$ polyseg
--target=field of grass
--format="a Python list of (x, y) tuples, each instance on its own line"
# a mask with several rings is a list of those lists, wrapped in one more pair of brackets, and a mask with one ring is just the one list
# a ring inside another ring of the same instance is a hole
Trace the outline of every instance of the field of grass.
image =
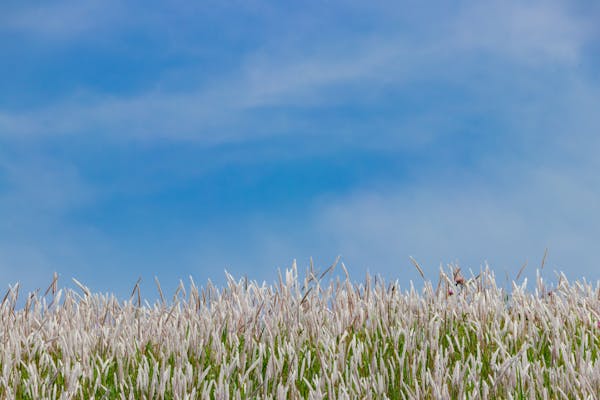
[(597, 399), (600, 392), (600, 285), (582, 281), (570, 282), (560, 273), (550, 288), (541, 278), (528, 290), (525, 279), (502, 289), (488, 268), (476, 276), (465, 276), (452, 267), (418, 290), (367, 276), (362, 283), (353, 283), (348, 276), (331, 274), (332, 267), (319, 274), (312, 269), (300, 277), (295, 266), (284, 272), (273, 286), (229, 277), (224, 287), (196, 286), (192, 280), (166, 300), (157, 281), (160, 300), (153, 304), (141, 301), (138, 285), (129, 301), (119, 301), (112, 295), (94, 294), (77, 282), (79, 290), (58, 289), (56, 279), (46, 293), (30, 294), (24, 306), (18, 306), (18, 287), (11, 287), (1, 303), (0, 398), (13, 399), (269, 399), (487, 399)]

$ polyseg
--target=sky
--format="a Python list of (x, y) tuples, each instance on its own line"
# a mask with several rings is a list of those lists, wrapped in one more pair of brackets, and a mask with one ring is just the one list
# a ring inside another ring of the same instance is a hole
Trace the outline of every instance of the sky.
[(130, 1), (100, 0), (25, 2), (7, 0), (0, 4), (0, 283), (6, 288), (17, 281), (28, 290), (47, 287), (56, 271), (65, 286), (74, 277), (95, 291), (127, 296), (140, 276), (144, 295), (152, 296), (155, 275), (168, 293), (191, 275), (197, 284), (225, 282), (225, 270), (235, 277), (275, 283), (278, 270), (288, 268), (294, 260), (303, 272), (312, 258), (317, 269), (325, 269), (339, 255), (355, 281), (369, 273), (406, 286), (421, 279), (408, 257), (415, 257), (429, 278), (436, 281), (440, 265), (457, 264), (467, 271), (489, 265), (500, 279), (513, 278), (526, 261), (532, 274), (548, 248), (545, 275), (561, 270), (571, 279), (599, 280), (600, 206), (600, 51), (600, 4), (596, 1), (335, 1)]

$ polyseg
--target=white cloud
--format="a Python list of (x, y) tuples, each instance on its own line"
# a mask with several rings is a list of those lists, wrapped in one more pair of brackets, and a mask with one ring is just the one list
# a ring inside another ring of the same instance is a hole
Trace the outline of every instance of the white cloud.
[[(253, 116), (254, 109), (264, 107), (330, 107), (347, 102), (366, 102), (378, 99), (381, 92), (391, 87), (400, 88), (407, 83), (426, 80), (469, 86), (479, 58), (460, 60), (481, 50), (509, 61), (542, 64), (557, 62), (571, 64), (579, 60), (581, 49), (588, 38), (587, 20), (569, 13), (562, 2), (481, 2), (464, 4), (456, 17), (446, 21), (429, 21), (442, 26), (433, 34), (423, 35), (419, 30), (358, 34), (348, 38), (352, 45), (340, 45), (338, 39), (325, 39), (320, 43), (297, 43), (288, 38), (275, 38), (254, 53), (241, 56), (238, 66), (215, 76), (212, 84), (182, 92), (150, 89), (127, 97), (73, 93), (50, 105), (19, 112), (0, 111), (0, 131), (2, 136), (88, 134), (128, 138), (158, 138), (194, 140), (209, 143), (241, 141), (267, 135), (282, 134), (302, 127), (303, 121), (286, 118)], [(69, 20), (93, 21), (102, 20), (95, 11), (99, 3), (86, 2), (72, 10), (64, 3), (49, 10), (32, 9), (22, 12), (25, 16), (12, 19), (16, 25), (51, 31), (54, 25), (77, 31), (78, 23)], [(47, 27), (33, 23), (37, 19), (27, 15), (48, 12)], [(483, 66), (479, 74), (487, 75)], [(161, 87), (159, 81), (152, 87)]]
[[(430, 274), (435, 274), (439, 265), (457, 261), (475, 270), (487, 260), (499, 272), (507, 269), (513, 278), (524, 260), (537, 267), (545, 248), (549, 248), (549, 269), (563, 270), (568, 275), (598, 279), (597, 256), (593, 250), (600, 239), (600, 180), (598, 176), (600, 143), (597, 136), (600, 126), (600, 120), (594, 110), (595, 105), (600, 103), (600, 90), (585, 80), (570, 79), (549, 107), (529, 107), (526, 112), (507, 114), (505, 124), (519, 133), (534, 129), (536, 133), (524, 144), (515, 145), (517, 154), (491, 152), (480, 158), (466, 171), (460, 169), (460, 162), (440, 178), (430, 171), (419, 176), (417, 183), (360, 189), (347, 196), (327, 199), (312, 220), (320, 234), (333, 237), (337, 249), (360, 268), (371, 266), (389, 276), (395, 276), (401, 265), (408, 266), (407, 257), (412, 255), (425, 264)], [(409, 277), (419, 279), (415, 272), (409, 269)]]
[(117, 3), (110, 0), (106, 1), (87, 0), (77, 1), (65, 1), (61, 0), (17, 7), (5, 9), (0, 18), (0, 32), (5, 31), (15, 32), (33, 37), (43, 41), (71, 41), (80, 40), (82, 35), (107, 29), (110, 24), (116, 21), (117, 17), (122, 18), (124, 10)]
[[(77, 246), (85, 242), (89, 243), (94, 234), (89, 228), (75, 227), (69, 222), (72, 213), (95, 202), (99, 197), (96, 189), (87, 182), (72, 165), (39, 155), (18, 153), (9, 156), (0, 150), (0, 175), (2, 179), (0, 187), (0, 258), (0, 277), (4, 284), (22, 281), (27, 291), (48, 284), (53, 271), (77, 272), (73, 269), (74, 260), (82, 261), (85, 250)], [(95, 240), (96, 246), (100, 246), (100, 241)], [(79, 267), (85, 268), (83, 261)]]
[[(401, 187), (391, 184), (388, 189), (359, 189), (349, 198), (335, 197), (319, 209), (298, 239), (285, 235), (290, 228), (273, 227), (261, 220), (256, 245), (266, 254), (257, 260), (288, 262), (297, 242), (305, 243), (306, 237), (327, 237), (331, 258), (340, 252), (356, 267), (372, 266), (372, 271), (399, 271), (411, 254), (435, 271), (439, 262), (462, 261), (475, 268), (486, 259), (500, 268), (518, 268), (526, 257), (533, 263), (550, 246), (550, 264), (577, 273), (594, 274), (594, 255), (592, 251), (599, 237), (597, 163), (600, 95), (597, 87), (572, 70), (532, 80), (533, 73), (514, 75), (511, 69), (504, 81), (484, 67), (473, 66), (473, 61), (484, 61), (490, 55), (508, 64), (525, 64), (543, 71), (557, 65), (571, 67), (579, 61), (590, 34), (589, 21), (593, 17), (571, 14), (563, 2), (526, 2), (466, 2), (456, 19), (426, 22), (440, 25), (433, 34), (423, 35), (409, 30), (362, 34), (347, 38), (352, 44), (340, 47), (338, 39), (292, 47), (285, 37), (241, 58), (237, 67), (217, 75), (211, 85), (182, 92), (151, 90), (124, 97), (90, 94), (67, 94), (65, 99), (43, 107), (19, 112), (0, 111), (0, 137), (8, 141), (26, 136), (83, 135), (105, 136), (117, 140), (144, 139), (193, 140), (209, 144), (241, 141), (291, 132), (307, 132), (305, 121), (252, 114), (257, 108), (295, 106), (320, 107), (378, 99), (380, 91), (417, 81), (443, 82), (472, 90), (472, 107), (430, 108), (390, 128), (388, 119), (379, 127), (349, 127), (343, 132), (379, 132), (370, 139), (381, 147), (398, 148), (407, 142), (422, 143), (415, 135), (425, 133), (424, 143), (433, 144), (438, 134), (461, 131), (463, 118), (487, 113), (500, 120), (520, 153), (512, 158), (505, 153), (495, 158), (492, 151), (475, 157), (477, 167), (484, 166), (490, 183), (461, 183), (457, 177), (445, 185), (430, 176), (417, 185)], [(81, 227), (66, 226), (63, 216), (101, 195), (84, 181), (72, 166), (39, 161), (13, 162), (0, 164), (9, 174), (12, 187), (9, 195), (0, 196), (1, 217), (12, 225), (3, 233), (0, 264), (21, 267), (29, 263), (50, 269), (59, 257), (49, 249), (62, 247), (67, 255), (75, 244), (86, 242), (86, 249), (111, 245), (109, 240)], [(117, 18), (100, 9), (103, 2), (86, 2), (71, 9), (66, 3), (5, 15), (0, 30), (10, 29), (56, 40), (78, 40), (78, 35), (97, 31)], [(13, 228), (34, 236), (26, 240), (16, 240)], [(84, 261), (90, 257), (79, 253), (72, 257)], [(386, 128), (400, 134), (383, 134)], [(520, 135), (528, 138), (517, 144)]]
[(11, 217), (19, 215), (29, 218), (38, 218), (42, 215), (58, 215), (94, 200), (96, 196), (95, 190), (81, 177), (78, 171), (74, 166), (42, 156), (21, 155), (17, 158), (0, 155), (0, 169), (2, 173), (5, 190), (0, 196), (1, 211)]
[(430, 277), (435, 275), (438, 265), (457, 262), (476, 271), (486, 260), (499, 272), (506, 270), (513, 276), (525, 260), (536, 266), (546, 246), (550, 249), (549, 269), (564, 270), (568, 275), (583, 276), (597, 280), (597, 257), (592, 250), (600, 235), (600, 209), (599, 205), (600, 192), (586, 186), (585, 181), (573, 181), (576, 177), (556, 171), (540, 172), (521, 171), (522, 179), (516, 178), (506, 192), (486, 185), (430, 182), (417, 186), (392, 188), (385, 192), (362, 192), (329, 204), (314, 218), (321, 233), (335, 236), (335, 247), (357, 268), (369, 267), (388, 276), (396, 276), (403, 266), (408, 266), (407, 256), (414, 256), (423, 263)]
[(567, 2), (559, 1), (496, 1), (474, 2), (465, 7), (455, 22), (457, 37), (457, 45), (468, 50), (482, 50), (492, 54), (500, 54), (515, 60), (538, 65), (549, 62), (555, 62), (573, 65), (579, 61), (582, 47), (590, 32), (590, 24), (595, 19), (590, 16), (575, 15), (569, 10)]
[[(290, 121), (282, 121), (283, 127), (277, 125), (277, 119), (267, 120), (261, 117), (254, 121), (251, 112), (259, 107), (327, 104), (331, 107), (339, 98), (323, 96), (323, 90), (334, 84), (348, 84), (364, 78), (375, 79), (374, 71), (394, 55), (381, 48), (370, 49), (366, 46), (340, 60), (320, 55), (312, 59), (288, 59), (283, 62), (254, 56), (240, 68), (242, 73), (226, 74), (210, 86), (184, 92), (149, 91), (128, 97), (117, 97), (102, 95), (76, 93), (69, 98), (41, 108), (18, 112), (0, 111), (0, 134), (6, 137), (34, 135), (50, 136), (59, 135), (84, 135), (88, 134), (134, 138), (159, 138), (192, 140), (209, 143), (217, 143), (255, 139), (265, 134), (271, 135), (275, 132), (284, 132)], [(357, 58), (362, 61), (353, 62)]]

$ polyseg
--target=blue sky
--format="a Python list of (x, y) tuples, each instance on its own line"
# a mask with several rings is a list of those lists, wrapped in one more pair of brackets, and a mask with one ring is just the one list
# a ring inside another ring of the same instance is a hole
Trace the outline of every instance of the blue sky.
[(45, 2), (2, 2), (0, 10), (0, 276), (4, 285), (19, 281), (28, 289), (47, 285), (56, 270), (66, 284), (73, 276), (98, 291), (112, 291), (124, 297), (140, 275), (149, 294), (156, 275), (168, 291), (190, 275), (199, 283), (224, 281), (224, 271), (269, 283), (295, 258), (303, 270), (312, 255), (318, 267), (328, 266), (338, 254), (357, 280), (367, 271), (404, 284), (419, 279), (407, 257), (414, 256), (433, 280), (440, 265), (454, 262), (476, 271), (487, 261), (503, 280), (505, 271), (513, 278), (523, 263), (539, 266), (545, 248), (549, 248), (547, 269), (564, 271), (571, 278), (600, 279), (597, 246), (600, 239), (600, 112), (600, 4), (592, 1), (504, 1), (284, 2), (129, 2), (84, 0)]

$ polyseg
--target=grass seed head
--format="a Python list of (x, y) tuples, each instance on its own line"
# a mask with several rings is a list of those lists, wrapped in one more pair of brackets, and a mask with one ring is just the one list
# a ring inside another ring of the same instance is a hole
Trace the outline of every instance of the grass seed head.
[[(524, 284), (513, 283), (507, 288), (497, 286), (493, 272), (486, 268), (476, 277), (465, 278), (458, 267), (440, 275), (437, 292), (427, 280), (421, 290), (411, 283), (406, 291), (397, 281), (389, 286), (378, 277), (359, 283), (352, 282), (343, 263), (341, 282), (331, 266), (318, 274), (313, 265), (306, 278), (298, 277), (296, 265), (271, 286), (227, 275), (227, 285), (221, 289), (209, 282), (205, 288), (198, 288), (192, 279), (188, 291), (181, 281), (170, 303), (156, 280), (160, 299), (153, 305), (141, 301), (139, 280), (127, 301), (120, 301), (113, 295), (94, 294), (76, 279), (75, 286), (84, 293), (56, 288), (57, 275), (42, 297), (37, 291), (27, 296), (24, 309), (17, 308), (18, 286), (9, 289), (0, 305), (3, 331), (0, 359), (0, 398), (223, 398), (477, 398), (486, 396), (490, 398), (594, 398), (600, 391), (600, 283), (595, 286), (584, 280), (571, 283), (562, 275), (547, 297), (528, 292)], [(419, 264), (411, 258), (421, 277), (425, 276)]]

